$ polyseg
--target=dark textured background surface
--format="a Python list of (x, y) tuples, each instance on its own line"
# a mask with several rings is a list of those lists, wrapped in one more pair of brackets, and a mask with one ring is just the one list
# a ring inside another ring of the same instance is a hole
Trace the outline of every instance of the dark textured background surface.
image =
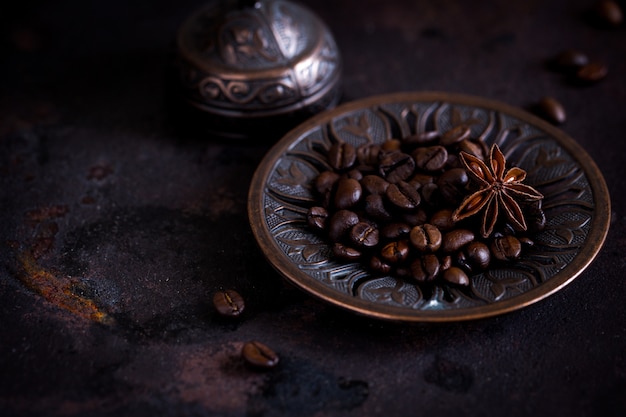
[[(369, 320), (335, 309), (286, 286), (261, 257), (246, 222), (247, 182), (274, 138), (261, 136), (255, 144), (224, 143), (177, 128), (167, 110), (164, 85), (167, 65), (177, 26), (202, 2), (182, 0), (175, 2), (23, 2), (0, 10), (0, 416), (64, 415), (373, 416), (409, 415), (608, 416), (626, 415), (626, 190), (624, 158), (626, 154), (626, 25), (610, 31), (590, 25), (584, 13), (593, 1), (306, 1), (331, 27), (344, 57), (344, 101), (395, 91), (438, 90), (480, 95), (525, 108), (548, 93), (565, 103), (569, 120), (561, 127), (587, 150), (605, 176), (612, 198), (612, 224), (605, 246), (594, 263), (572, 284), (542, 302), (513, 313), (487, 320), (445, 325), (401, 325)], [(545, 59), (572, 46), (607, 64), (611, 74), (597, 85), (579, 89), (544, 67)], [(263, 374), (244, 367), (238, 356), (243, 341), (260, 339), (281, 354), (281, 366)], [(234, 323), (218, 318), (209, 303), (213, 292), (223, 286), (239, 290), (249, 303), (244, 317)]]

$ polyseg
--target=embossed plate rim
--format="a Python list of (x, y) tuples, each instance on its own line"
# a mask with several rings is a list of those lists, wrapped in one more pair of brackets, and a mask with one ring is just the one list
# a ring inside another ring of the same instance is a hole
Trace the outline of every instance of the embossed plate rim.
[[(268, 261), (277, 272), (297, 287), (326, 302), (362, 315), (380, 319), (411, 322), (445, 322), (471, 320), (495, 316), (517, 310), (544, 299), (568, 285), (588, 267), (598, 254), (608, 234), (610, 218), (610, 200), (607, 186), (603, 176), (595, 163), (583, 148), (564, 132), (543, 120), (519, 108), (494, 100), (475, 96), (453, 93), (433, 91), (429, 92), (404, 92), (378, 95), (349, 102), (317, 115), (293, 129), (284, 136), (267, 152), (254, 174), (250, 184), (248, 199), (248, 215), (251, 229), (258, 245)], [(547, 280), (521, 294), (481, 306), (434, 310), (412, 310), (369, 301), (336, 291), (302, 272), (281, 250), (266, 225), (264, 208), (264, 192), (268, 178), (283, 154), (306, 133), (318, 125), (326, 123), (345, 113), (387, 104), (396, 104), (402, 102), (438, 102), (485, 108), (506, 114), (545, 131), (582, 167), (593, 193), (594, 209), (589, 232), (583, 246), (568, 265)]]

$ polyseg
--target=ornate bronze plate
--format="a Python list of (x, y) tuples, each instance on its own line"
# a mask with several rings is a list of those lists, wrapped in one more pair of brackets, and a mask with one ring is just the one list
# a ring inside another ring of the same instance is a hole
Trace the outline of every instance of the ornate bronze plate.
[[(599, 251), (608, 232), (610, 209), (608, 190), (600, 171), (584, 150), (561, 130), (519, 109), (486, 99), (445, 93), (401, 93), (370, 98), (346, 104), (315, 117), (291, 131), (268, 152), (254, 176), (250, 187), (248, 209), (250, 224), (261, 250), (274, 268), (289, 281), (313, 295), (333, 304), (361, 314), (384, 319), (421, 322), (436, 322), (466, 320), (492, 316), (519, 309), (553, 294), (576, 278), (591, 262)], [(331, 259), (330, 245), (306, 226), (306, 212), (314, 200), (310, 184), (321, 170), (327, 169), (324, 152), (334, 140), (342, 140), (357, 145), (368, 142), (378, 142), (434, 128), (444, 132), (460, 122), (471, 123), (473, 137), (482, 137), (488, 144), (498, 143), (510, 164), (519, 166), (528, 172), (526, 183), (536, 188), (545, 196), (543, 206), (547, 220), (546, 228), (534, 237), (535, 246), (526, 251), (523, 257), (512, 265), (490, 269), (473, 277), (467, 289), (440, 284), (427, 292), (417, 284), (391, 276), (375, 276), (357, 263), (342, 263)]]

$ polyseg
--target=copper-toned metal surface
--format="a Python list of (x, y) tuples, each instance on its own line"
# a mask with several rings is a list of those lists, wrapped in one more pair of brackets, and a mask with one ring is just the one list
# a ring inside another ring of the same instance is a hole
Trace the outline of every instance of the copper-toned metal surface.
[[(38, 1), (0, 2), (0, 416), (215, 416), (380, 417), (414, 415), (441, 416), (622, 416), (626, 414), (626, 262), (626, 186), (625, 175), (626, 41), (626, 27), (602, 28), (587, 19), (588, 0), (519, 1), (309, 0), (300, 2), (317, 14), (332, 32), (342, 54), (344, 102), (400, 91), (444, 91), (483, 97), (519, 108), (530, 108), (544, 96), (552, 96), (563, 105), (568, 118), (559, 128), (585, 150), (601, 172), (611, 196), (611, 225), (603, 247), (595, 259), (573, 282), (541, 301), (510, 313), (472, 321), (441, 323), (401, 323), (372, 319), (334, 306), (291, 286), (268, 264), (254, 238), (247, 217), (248, 191), (254, 172), (279, 136), (260, 128), (252, 141), (226, 141), (180, 124), (173, 117), (167, 83), (179, 27), (206, 2), (194, 0), (135, 2)], [(568, 75), (546, 67), (545, 62), (567, 48), (575, 48), (608, 68), (605, 79), (581, 86)], [(269, 370), (249, 367), (240, 354), (244, 345), (252, 340), (264, 344), (280, 358)], [(230, 289), (240, 294), (246, 305), (240, 315), (224, 316), (213, 305), (216, 292)]]
[[(248, 208), (251, 227), (262, 251), (275, 269), (300, 288), (336, 305), (368, 316), (396, 320), (432, 322), (477, 319), (512, 311), (540, 300), (562, 288), (580, 274), (597, 255), (608, 233), (610, 214), (610, 200), (602, 174), (586, 152), (562, 131), (520, 109), (484, 99), (445, 93), (400, 93), (369, 98), (347, 104), (312, 119), (290, 132), (268, 152), (251, 182)], [(546, 228), (534, 237), (535, 244), (521, 259), (507, 266), (494, 267), (473, 276), (468, 289), (439, 284), (427, 292), (418, 283), (390, 275), (372, 274), (361, 262), (341, 262), (332, 256), (332, 243), (309, 228), (306, 219), (307, 209), (316, 202), (313, 185), (317, 176), (328, 168), (326, 153), (333, 143), (348, 143), (356, 147), (363, 144), (381, 144), (389, 139), (424, 133), (428, 127), (444, 134), (457, 124), (471, 120), (472, 137), (498, 145), (513, 165), (521, 167), (528, 173), (527, 183), (542, 191), (547, 221)]]
[(208, 4), (190, 16), (180, 28), (177, 41), (179, 83), (184, 100), (205, 116), (203, 121), (199, 116), (199, 127), (228, 136), (256, 136), (259, 128), (269, 128), (279, 134), (299, 120), (335, 105), (338, 101), (341, 70), (341, 60), (339, 50), (328, 27), (309, 9), (294, 2), (283, 0), (261, 0), (252, 2), (216, 1)]

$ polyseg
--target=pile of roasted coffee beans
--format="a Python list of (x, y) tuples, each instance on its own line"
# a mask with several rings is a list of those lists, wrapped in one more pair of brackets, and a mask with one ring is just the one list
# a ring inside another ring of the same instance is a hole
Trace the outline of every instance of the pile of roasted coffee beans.
[(496, 262), (509, 262), (519, 258), (524, 247), (534, 243), (527, 236), (542, 229), (545, 224), (545, 216), (541, 208), (541, 200), (523, 207), (529, 230), (525, 232), (517, 231), (505, 222), (499, 221), (494, 232), (486, 239), (479, 234), (482, 214), (455, 223), (451, 215), (467, 195), (471, 194), (473, 184), (459, 157), (461, 151), (474, 155), (484, 160), (488, 158), (488, 148), (483, 141), (471, 137), (471, 128), (466, 125), (459, 125), (441, 134), (435, 131), (424, 132), (399, 139), (390, 139), (381, 144), (367, 144), (356, 147), (346, 142), (335, 143), (328, 149), (327, 158), (332, 169), (319, 173), (313, 185), (318, 201), (307, 212), (308, 227), (330, 240), (335, 258), (345, 261), (359, 261), (375, 274), (390, 275), (423, 283), (444, 280), (452, 284), (468, 285), (471, 275), (484, 270)]

